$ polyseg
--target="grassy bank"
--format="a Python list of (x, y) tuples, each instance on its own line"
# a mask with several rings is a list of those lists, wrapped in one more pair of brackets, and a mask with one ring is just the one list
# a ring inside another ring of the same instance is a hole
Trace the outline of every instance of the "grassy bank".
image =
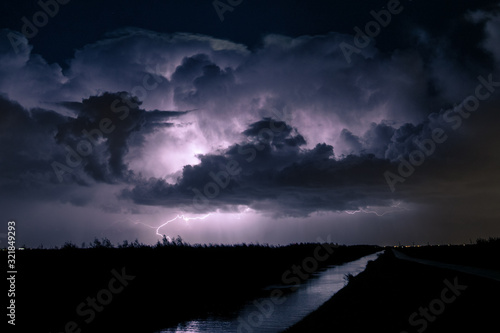
[[(265, 294), (264, 286), (281, 283), (283, 274), (293, 265), (301, 264), (304, 258), (312, 257), (319, 245), (322, 257), (327, 253), (326, 248), (332, 249), (333, 244), (298, 244), (286, 246), (238, 245), (231, 246), (201, 245), (192, 246), (179, 242), (153, 247), (143, 246), (139, 244), (114, 249), (106, 244), (84, 249), (68, 246), (63, 249), (42, 249), (18, 251), (16, 257), (18, 274), (16, 284), (17, 322), (16, 327), (23, 331), (60, 332), (107, 332), (152, 332), (181, 322), (210, 314), (222, 314), (236, 310), (248, 300)], [(319, 269), (328, 265), (350, 261), (381, 250), (373, 246), (341, 246), (335, 248), (325, 261), (319, 263)], [(94, 307), (92, 299), (99, 303)]]
[[(399, 260), (389, 251), (370, 264), (365, 271), (352, 279), (349, 284), (318, 309), (285, 332), (289, 333), (304, 332), (462, 332), (485, 332), (498, 325), (500, 287), (499, 283), (470, 275)], [(450, 300), (454, 295), (443, 289), (448, 288), (445, 280), (452, 284), (457, 282), (459, 286), (466, 286), (466, 290), (457, 290), (458, 295), (449, 303), (442, 301), (443, 294), (446, 300)], [(421, 310), (425, 312), (429, 306), (434, 306), (435, 314), (429, 310), (427, 319)], [(413, 322), (409, 320), (413, 314)]]

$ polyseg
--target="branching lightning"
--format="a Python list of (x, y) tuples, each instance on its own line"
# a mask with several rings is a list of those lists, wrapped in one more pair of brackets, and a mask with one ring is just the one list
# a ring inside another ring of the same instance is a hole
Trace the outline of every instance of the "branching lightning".
[[(177, 215), (176, 217), (169, 220), (162, 224), (157, 227), (149, 225), (145, 223), (138, 221), (130, 221), (136, 224), (140, 224), (151, 229), (154, 229), (157, 236), (163, 237), (165, 234), (160, 233), (160, 228), (161, 229), (169, 224), (178, 220), (182, 220), (187, 223), (193, 220), (205, 220), (215, 213), (208, 213), (208, 214), (201, 216), (195, 217), (191, 217), (183, 215)], [(253, 211), (251, 208), (244, 206), (239, 206), (239, 211), (234, 218), (236, 220), (241, 220), (242, 215), (246, 214)], [(166, 238), (170, 241), (172, 240), (169, 236), (165, 235)], [(216, 213), (221, 213), (217, 209)]]
[(355, 215), (353, 214), (359, 213), (374, 214), (380, 217), (391, 213), (403, 211), (408, 210), (408, 209), (404, 207), (400, 207), (401, 203), (402, 202), (397, 202), (397, 203), (389, 207), (393, 208), (383, 212), (378, 212), (374, 210), (370, 210), (362, 208), (357, 210), (345, 211), (344, 212), (350, 215)]
[[(205, 215), (200, 217), (187, 217), (183, 215), (178, 215), (174, 218), (164, 223), (157, 228), (156, 229), (156, 235), (161, 236), (162, 238), (163, 235), (159, 233), (159, 230), (163, 227), (170, 223), (175, 221), (179, 219), (181, 219), (187, 222), (191, 220), (203, 220), (207, 218), (213, 214), (211, 213), (209, 213)], [(169, 241), (171, 240), (169, 236), (166, 236), (166, 237)]]
[[(191, 220), (203, 220), (209, 217), (210, 216), (214, 214), (210, 213), (206, 214), (206, 215), (198, 217), (188, 217), (184, 215), (178, 215), (174, 218), (164, 223), (157, 227), (151, 226), (142, 222), (138, 221), (134, 222), (134, 224), (140, 224), (155, 230), (155, 234), (161, 237), (165, 236), (159, 232), (159, 230), (168, 224), (177, 220), (183, 220), (187, 222)], [(169, 236), (165, 235), (166, 239), (170, 241), (172, 240)]]

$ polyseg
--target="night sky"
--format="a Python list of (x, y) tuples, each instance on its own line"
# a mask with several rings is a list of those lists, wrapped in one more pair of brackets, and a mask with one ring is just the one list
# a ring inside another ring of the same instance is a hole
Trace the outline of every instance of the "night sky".
[(500, 236), (500, 2), (496, 1), (327, 1), (195, 0), (171, 1), (87, 1), (71, 0), (21, 1), (5, 0), (0, 5), (0, 216), (7, 231), (7, 221), (16, 220), (16, 237), (18, 244), (53, 246), (69, 241), (78, 244), (105, 236), (115, 243), (127, 239), (153, 244), (163, 235), (178, 236), (190, 243), (262, 243), (283, 244), (326, 239), (343, 244), (369, 243), (383, 245), (468, 243), (480, 237)]

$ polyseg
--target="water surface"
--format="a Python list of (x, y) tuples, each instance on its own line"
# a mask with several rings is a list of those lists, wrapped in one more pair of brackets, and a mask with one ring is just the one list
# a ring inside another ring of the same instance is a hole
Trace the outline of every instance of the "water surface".
[(313, 274), (317, 278), (310, 279), (300, 285), (296, 291), (285, 295), (280, 298), (282, 304), (276, 304), (271, 301), (271, 292), (282, 287), (278, 286), (269, 287), (269, 297), (264, 297), (247, 303), (235, 314), (228, 314), (227, 318), (217, 317), (210, 317), (191, 321), (180, 324), (175, 328), (167, 328), (156, 333), (178, 333), (183, 332), (187, 333), (204, 332), (217, 333), (221, 332), (248, 333), (256, 332), (269, 333), (275, 333), (280, 332), (298, 322), (308, 314), (315, 310), (334, 295), (338, 291), (344, 287), (345, 283), (344, 275), (348, 274), (357, 275), (365, 269), (368, 261), (376, 259), (381, 252), (378, 252), (348, 263), (336, 266), (330, 266), (326, 270)]

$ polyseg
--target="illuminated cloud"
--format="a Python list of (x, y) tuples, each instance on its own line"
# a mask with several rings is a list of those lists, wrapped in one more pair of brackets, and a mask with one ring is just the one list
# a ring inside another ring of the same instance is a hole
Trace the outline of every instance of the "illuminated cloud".
[[(500, 55), (499, 17), (495, 10), (457, 8), (439, 22), (418, 21), (408, 8), (408, 20), (391, 26), (348, 64), (338, 45), (352, 40), (352, 28), (312, 34), (265, 33), (252, 45), (193, 32), (176, 33), (158, 32), (141, 28), (121, 27), (78, 47), (67, 62), (49, 62), (36, 52), (36, 41), (20, 37), (23, 51), (15, 54), (7, 37), (11, 30), (0, 31), (0, 193), (10, 199), (2, 208), (15, 218), (23, 202), (65, 205), (63, 220), (72, 216), (71, 209), (90, 209), (106, 226), (108, 214), (157, 214), (165, 209), (172, 213), (163, 223), (182, 213), (236, 212), (246, 206), (254, 217), (299, 218), (306, 222), (317, 219), (317, 214), (346, 214), (356, 221), (364, 213), (387, 219), (389, 214), (371, 214), (371, 207), (391, 210), (396, 202), (421, 207), (438, 222), (449, 213), (450, 219), (473, 218), (473, 206), (491, 231), (495, 227), (489, 222), (500, 215), (496, 208), (499, 158), (495, 152), (499, 144), (495, 126), (500, 119), (498, 90)], [(389, 170), (396, 175), (402, 159), (408, 160), (424, 141), (431, 139), (436, 128), (446, 133), (446, 142), (440, 143), (418, 168), (392, 191), (384, 174)], [(494, 82), (482, 90), (492, 92), (469, 117), (460, 116), (460, 127), (448, 117), (476, 90), (479, 77)], [(473, 43), (456, 38), (468, 30)]]

